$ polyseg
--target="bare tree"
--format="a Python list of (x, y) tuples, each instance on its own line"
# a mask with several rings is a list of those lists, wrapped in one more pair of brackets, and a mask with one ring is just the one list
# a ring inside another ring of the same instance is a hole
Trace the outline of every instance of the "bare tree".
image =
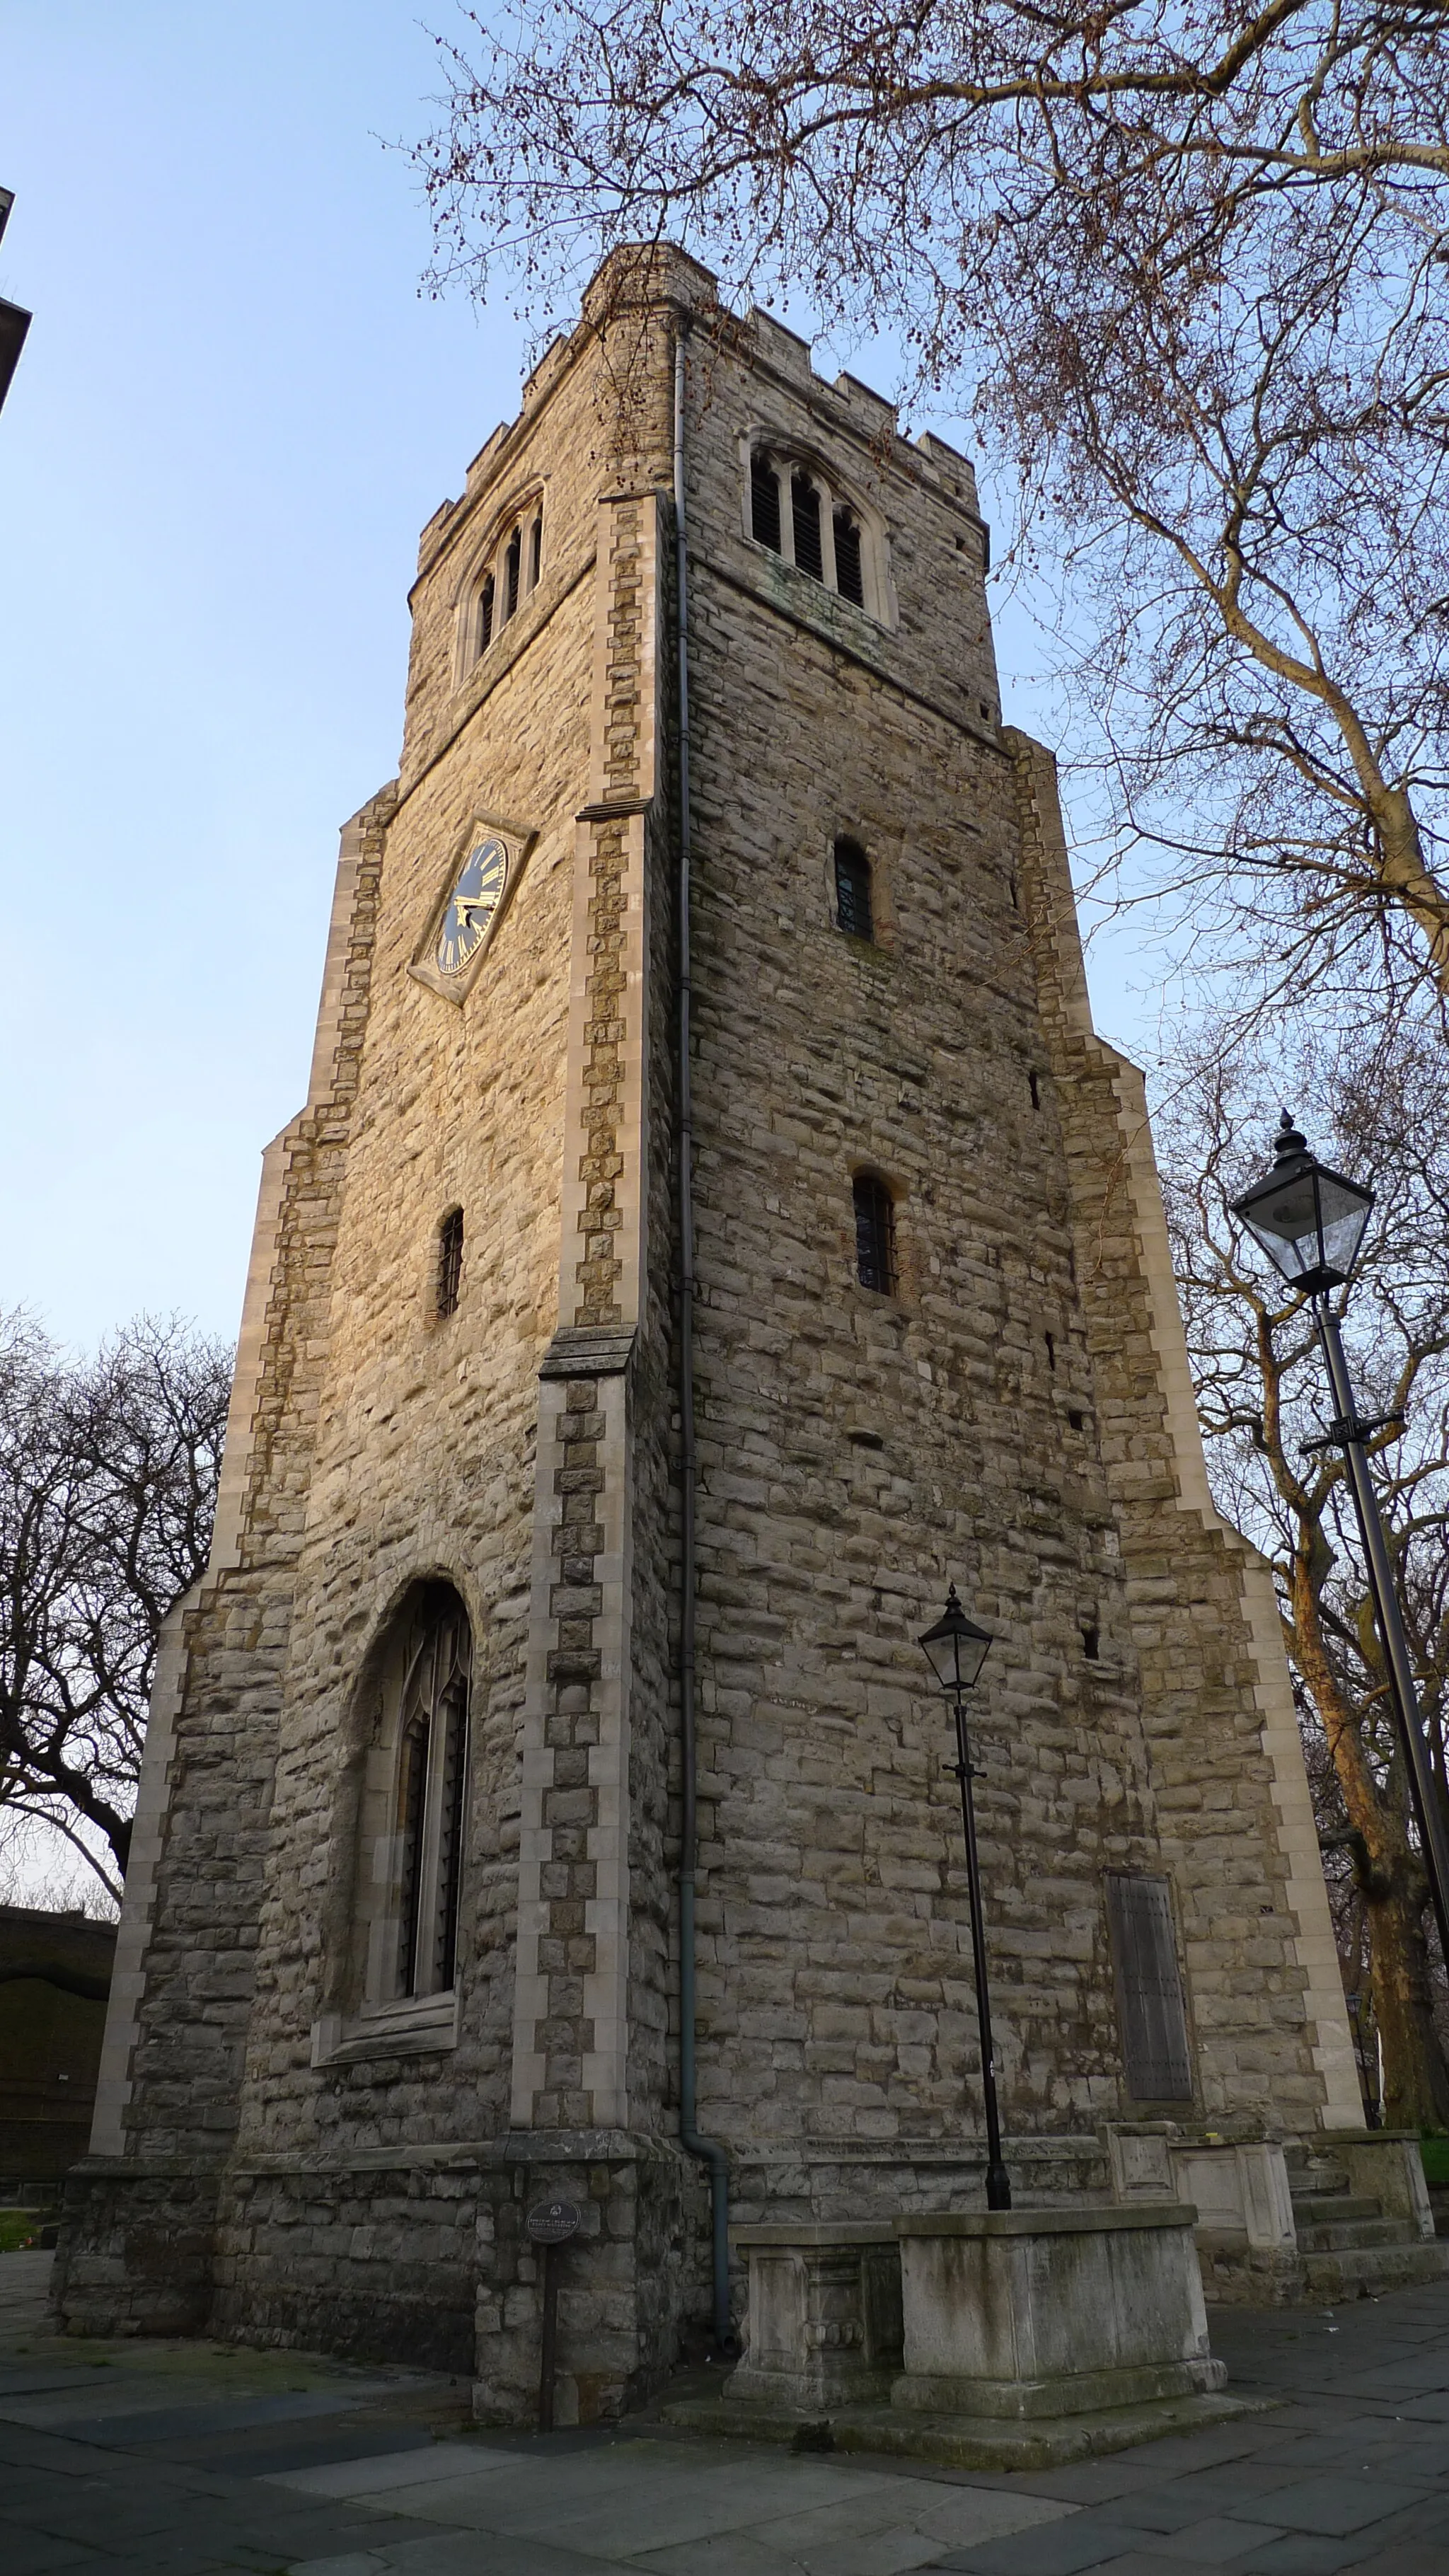
[(1449, 238), (1449, 0), (1228, 0), (1188, 13), (1157, 0), (1043, 14), (1032, 0), (941, 0), (902, 11), (889, 0), (757, 0), (742, 10), (721, 0), (521, 0), (510, 19), (473, 18), (466, 49), (446, 46), (447, 116), (418, 152), (440, 239), (435, 280), (461, 275), (480, 293), (509, 265), (531, 302), (555, 306), (604, 247), (670, 234), (714, 263), (729, 289), (806, 296), (826, 323), (896, 328), (912, 353), (916, 386), (958, 396), (1021, 492), (1021, 542), (1051, 546), (1073, 594), (1078, 673), (1105, 737), (1117, 857), (1148, 847), (1206, 959), (1246, 962), (1260, 992), (1314, 976), (1352, 997), (1366, 976), (1449, 995), (1449, 889), (1443, 737), (1449, 621), (1447, 249)]
[(165, 1614), (205, 1567), (232, 1371), (230, 1351), (172, 1321), (141, 1318), (114, 1336), (91, 1361), (67, 1361), (28, 1317), (0, 1318), (0, 1811), (49, 1824), (78, 1851), (113, 1897), (124, 1874), (157, 1640)]
[[(1345, 1962), (1369, 1947), (1374, 2021), (1383, 2047), (1385, 2114), (1394, 2125), (1449, 2127), (1449, 2075), (1434, 2018), (1434, 1986), (1424, 1924), (1428, 1894), (1340, 1452), (1320, 1439), (1331, 1405), (1307, 1305), (1264, 1279), (1262, 1265), (1231, 1213), (1230, 1200), (1265, 1159), (1275, 1103), (1226, 1056), (1204, 1044), (1161, 1121), (1174, 1251), (1213, 1483), (1223, 1509), (1272, 1561), (1286, 1646), (1310, 1732), (1310, 1772)], [(1292, 1069), (1315, 1106), (1316, 1144), (1379, 1191), (1344, 1324), (1365, 1412), (1405, 1418), (1375, 1436), (1372, 1459), (1442, 1795), (1449, 1674), (1449, 1152), (1444, 1133), (1442, 1063), (1436, 1036), (1399, 1029), (1375, 1049), (1301, 1050)]]

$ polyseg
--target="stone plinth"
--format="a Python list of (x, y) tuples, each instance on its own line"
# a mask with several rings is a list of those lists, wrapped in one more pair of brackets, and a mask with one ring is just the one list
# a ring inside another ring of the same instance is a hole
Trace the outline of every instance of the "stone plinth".
[(749, 2345), (729, 2384), (736, 2399), (812, 2409), (885, 2402), (902, 2362), (901, 2268), (899, 2251), (890, 2221), (748, 2227), (734, 2231), (734, 2243), (747, 2254), (749, 2273)]
[(1195, 2232), (1200, 2262), (1217, 2297), (1257, 2297), (1266, 2301), (1293, 2294), (1301, 2271), (1289, 2177), (1282, 2141), (1186, 2137), (1161, 2124), (1116, 2127), (1108, 2134), (1115, 2199), (1126, 2205), (1191, 2201), (1198, 2211)]
[[(750, 2260), (750, 2351), (718, 2396), (670, 2402), (665, 2417), (692, 2430), (921, 2459), (960, 2469), (1044, 2469), (1250, 2412), (1253, 2404), (1221, 2394), (1227, 2372), (1211, 2357), (1190, 2204), (1161, 2203), (1139, 2208), (1086, 2207), (896, 2218), (890, 2244), (880, 2223), (757, 2227), (737, 2231)], [(903, 2366), (879, 2394), (896, 2336)]]
[(899, 2221), (905, 2368), (891, 2390), (892, 2405), (926, 2413), (995, 2418), (1052, 2418), (1216, 2391), (1226, 2380), (1224, 2367), (1212, 2359), (1193, 2231), (1196, 2213), (1191, 2205), (1167, 2203), (1140, 2208), (972, 2213)]

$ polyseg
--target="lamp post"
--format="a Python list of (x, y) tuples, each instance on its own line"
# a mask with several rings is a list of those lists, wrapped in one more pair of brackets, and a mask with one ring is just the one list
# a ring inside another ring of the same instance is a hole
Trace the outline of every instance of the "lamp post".
[(1446, 1967), (1449, 1963), (1449, 1840), (1420, 1716), (1410, 1654), (1367, 1455), (1368, 1440), (1393, 1417), (1364, 1418), (1358, 1413), (1339, 1327), (1329, 1303), (1330, 1290), (1349, 1284), (1375, 1195), (1317, 1162), (1286, 1110), (1281, 1118), (1272, 1170), (1232, 1203), (1234, 1210), (1287, 1283), (1309, 1299), (1336, 1406), (1324, 1443), (1343, 1450), (1389, 1682), (1392, 1707), (1410, 1782), (1416, 1822)]
[(988, 2153), (986, 2193), (988, 2209), (1001, 2212), (1011, 2208), (1011, 2189), (1002, 2154), (991, 2027), (982, 1903), (964, 1700), (978, 1679), (992, 1641), (986, 1632), (967, 1619), (952, 1583), (943, 1618), (918, 1639), (943, 1691), (952, 1702), (957, 1746), (956, 1774), (960, 1783)]

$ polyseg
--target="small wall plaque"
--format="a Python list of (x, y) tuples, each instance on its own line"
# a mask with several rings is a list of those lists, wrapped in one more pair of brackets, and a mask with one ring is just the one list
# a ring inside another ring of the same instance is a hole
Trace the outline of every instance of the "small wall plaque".
[(566, 2200), (556, 2200), (536, 2205), (527, 2212), (525, 2223), (528, 2236), (533, 2242), (548, 2246), (566, 2241), (576, 2233), (581, 2223), (581, 2213), (576, 2205)]

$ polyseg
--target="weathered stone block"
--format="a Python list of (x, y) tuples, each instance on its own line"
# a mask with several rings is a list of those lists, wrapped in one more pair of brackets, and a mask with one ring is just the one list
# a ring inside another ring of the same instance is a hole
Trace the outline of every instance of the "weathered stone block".
[(1190, 2207), (1166, 2204), (1124, 2210), (1020, 2211), (899, 2220), (905, 2370), (892, 2386), (892, 2405), (932, 2414), (1019, 2418), (1066, 2416), (1213, 2391), (1224, 2386), (1227, 2371), (1211, 2355)]

